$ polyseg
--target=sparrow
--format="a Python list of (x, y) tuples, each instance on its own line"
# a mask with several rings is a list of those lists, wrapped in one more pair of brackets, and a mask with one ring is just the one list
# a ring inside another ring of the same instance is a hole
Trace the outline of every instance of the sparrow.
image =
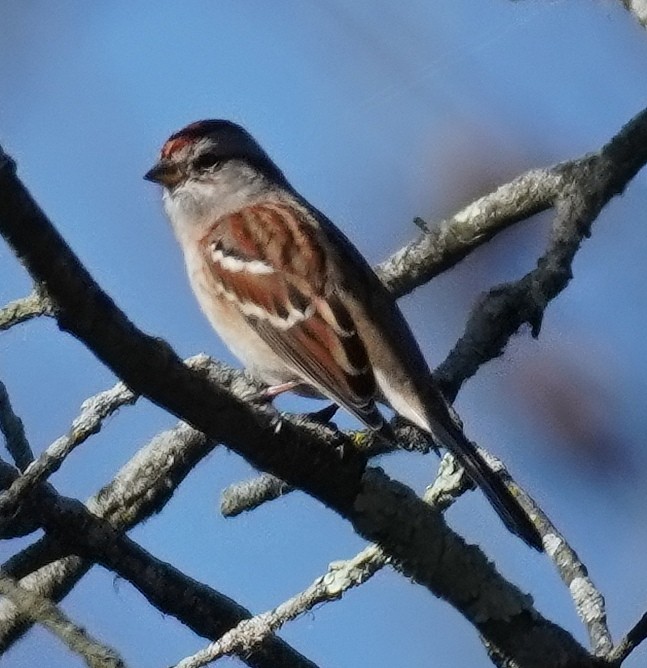
[(226, 120), (202, 120), (189, 125), (172, 135), (163, 145), (159, 160), (143, 177), (163, 186), (163, 204), (184, 255), (189, 281), (202, 310), (219, 336), (251, 373), (269, 386), (268, 397), (290, 390), (306, 395), (327, 397), (386, 439), (394, 437), (377, 404), (387, 405), (452, 452), (510, 530), (535, 549), (542, 550), (541, 535), (509, 490), (490, 468), (456, 422), (397, 303), (357, 249), (336, 226), (291, 186), (282, 172), (245, 128)]

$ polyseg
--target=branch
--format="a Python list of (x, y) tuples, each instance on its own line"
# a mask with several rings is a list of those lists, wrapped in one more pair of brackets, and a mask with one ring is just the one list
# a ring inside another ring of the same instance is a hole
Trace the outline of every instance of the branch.
[(546, 553), (555, 565), (562, 580), (567, 587), (574, 602), (577, 613), (588, 632), (591, 645), (596, 656), (608, 659), (613, 648), (613, 644), (607, 621), (604, 598), (592, 582), (585, 565), (581, 561), (577, 554), (530, 495), (514, 481), (501, 461), (490, 454), (480, 449), (481, 454), (502, 479), (518, 500), (539, 531)]
[[(85, 400), (81, 407), (81, 412), (73, 422), (69, 432), (55, 441), (17, 478), (6, 491), (0, 494), (0, 533), (3, 528), (3, 523), (12, 517), (30, 489), (59, 469), (65, 459), (75, 448), (100, 431), (105, 420), (125, 405), (132, 405), (139, 397), (121, 382), (111, 388)], [(244, 379), (239, 379), (235, 388), (233, 381), (229, 380), (228, 389), (242, 397), (260, 391), (260, 385)], [(186, 364), (192, 368), (208, 372), (216, 367), (206, 355), (197, 355), (186, 360)], [(0, 411), (2, 407), (2, 390), (0, 386)], [(237, 386), (244, 384), (244, 394)], [(2, 413), (0, 412), (0, 429), (2, 426)], [(226, 384), (226, 372), (223, 376), (223, 380)]]
[(643, 28), (647, 28), (647, 0), (621, 0), (622, 3), (627, 10), (633, 14), (637, 21), (641, 24)]
[(0, 380), (0, 429), (5, 439), (7, 449), (15, 463), (22, 472), (33, 460), (34, 456), (26, 437), (23, 424), (19, 417), (14, 413), (7, 390), (4, 384)]
[[(161, 510), (181, 482), (202, 458), (211, 452), (215, 445), (201, 433), (180, 422), (175, 428), (158, 435), (123, 467), (114, 480), (87, 503), (88, 510), (95, 516), (107, 520), (115, 530), (126, 530)], [(4, 569), (15, 577), (23, 577), (22, 586), (36, 590), (54, 600), (62, 599), (90, 568), (93, 563), (77, 556), (61, 557), (71, 550), (51, 536), (47, 536), (5, 564)], [(215, 376), (233, 395), (242, 397), (258, 391), (258, 385), (251, 382), (246, 375), (214, 362), (202, 354), (187, 361), (194, 367)], [(24, 632), (27, 621), (16, 609), (5, 603), (0, 603), (0, 651), (5, 649)], [(292, 668), (312, 668), (313, 664), (283, 642), (271, 639), (270, 649), (276, 645), (265, 664), (260, 658), (258, 665), (272, 666), (275, 659)], [(185, 609), (186, 619), (182, 617), (182, 622), (196, 630), (208, 622), (200, 618), (201, 608)], [(193, 591), (193, 580), (185, 583), (185, 595), (191, 600), (200, 598), (204, 591)], [(210, 628), (207, 624), (205, 637), (218, 637), (213, 633), (206, 633)], [(0, 476), (5, 487), (12, 481)], [(49, 564), (50, 559), (58, 557), (58, 561)], [(215, 614), (213, 608), (209, 614)]]
[(0, 594), (9, 598), (16, 607), (23, 615), (43, 625), (51, 631), (73, 652), (81, 656), (89, 668), (125, 668), (125, 663), (114, 651), (93, 638), (82, 628), (73, 623), (60, 609), (47, 599), (21, 587), (6, 575), (0, 572)]
[[(273, 610), (244, 621), (203, 650), (181, 661), (175, 668), (196, 668), (223, 656), (251, 650), (270, 633), (276, 631), (287, 622), (305, 613), (317, 605), (340, 599), (345, 592), (366, 582), (389, 562), (389, 558), (378, 545), (373, 544), (367, 547), (354, 557), (348, 560), (331, 563), (326, 573), (315, 580), (307, 589), (283, 603)], [(458, 466), (452, 456), (447, 453), (441, 462), (437, 477), (425, 496), (425, 502), (446, 509), (470, 484), (462, 467)]]
[[(46, 298), (38, 291), (34, 291), (27, 297), (13, 301), (8, 304), (0, 310), (0, 331), (2, 331), (33, 318), (43, 315), (50, 315), (49, 305)], [(2, 155), (0, 148), (0, 160)]]
[[(171, 566), (157, 559), (105, 521), (97, 517), (78, 501), (57, 494), (49, 484), (40, 484), (30, 493), (39, 509), (43, 527), (49, 536), (60, 542), (73, 552), (97, 562), (131, 583), (158, 609), (177, 618), (195, 632), (208, 637), (218, 637), (243, 619), (251, 616), (250, 612), (231, 599), (190, 578)], [(248, 665), (263, 668), (280, 665), (308, 668), (317, 668), (278, 638), (271, 637), (255, 652), (242, 658)], [(4, 475), (11, 474), (7, 465), (0, 462)]]
[(620, 666), (624, 661), (647, 637), (647, 614), (646, 612), (635, 625), (620, 642), (609, 655), (608, 659), (610, 666)]
[(343, 593), (350, 588), (363, 584), (387, 563), (387, 558), (378, 546), (371, 545), (350, 560), (331, 563), (326, 573), (318, 578), (305, 590), (272, 610), (243, 621), (200, 652), (179, 662), (175, 668), (197, 668), (224, 656), (235, 654), (243, 656), (252, 651), (270, 634), (276, 631), (287, 622), (296, 618), (319, 604), (340, 599)]
[[(252, 510), (266, 502), (293, 492), (295, 488), (274, 475), (264, 473), (254, 478), (234, 483), (225, 488), (221, 495), (220, 511), (226, 517), (233, 517), (243, 512)], [(395, 438), (392, 443), (387, 443), (372, 432), (364, 431), (347, 432), (347, 436), (357, 450), (370, 458), (398, 450), (406, 450), (426, 454), (435, 447), (428, 434), (396, 415), (390, 423)], [(296, 425), (307, 425), (312, 429), (313, 423), (308, 419), (310, 415), (285, 415), (284, 418)]]
[[(36, 460), (31, 462), (24, 471), (13, 483), (10, 488), (0, 495), (0, 530), (5, 522), (11, 518), (29, 490), (59, 469), (65, 459), (75, 448), (100, 431), (103, 421), (121, 407), (135, 402), (138, 397), (121, 382), (110, 389), (86, 400), (81, 407), (81, 413), (73, 422), (69, 433), (53, 442)], [(0, 388), (0, 409), (2, 404), (1, 387)]]
[(398, 298), (407, 294), (458, 263), (471, 252), (514, 224), (551, 207), (560, 192), (560, 184), (558, 176), (554, 174), (552, 169), (529, 171), (493, 192), (475, 201), (450, 218), (441, 222), (430, 231), (423, 234), (376, 267), (376, 271), (383, 282)]
[(276, 476), (269, 474), (263, 473), (256, 477), (230, 485), (224, 489), (221, 495), (220, 511), (224, 517), (233, 517), (243, 512), (252, 510), (269, 500), (273, 500), (295, 489)]
[(436, 371), (437, 377), (449, 398), (454, 398), (464, 381), (473, 375), (482, 364), (501, 355), (509, 339), (522, 325), (529, 323), (534, 338), (539, 335), (544, 312), (549, 302), (565, 288), (572, 277), (572, 261), (584, 238), (590, 236), (591, 227), (601, 210), (612, 197), (620, 193), (647, 161), (647, 110), (640, 113), (597, 153), (554, 167), (551, 171), (561, 184), (561, 191), (556, 204), (557, 213), (553, 226), (547, 250), (538, 261), (535, 269), (518, 281), (494, 288), (473, 308), (464, 333), (447, 358)]

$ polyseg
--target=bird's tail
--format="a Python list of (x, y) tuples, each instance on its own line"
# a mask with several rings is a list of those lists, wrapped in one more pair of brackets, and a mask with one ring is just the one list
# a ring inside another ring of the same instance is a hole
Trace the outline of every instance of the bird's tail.
[(475, 447), (467, 438), (459, 427), (448, 427), (440, 425), (434, 420), (432, 433), (456, 457), (474, 483), (480, 487), (499, 516), (509, 530), (521, 538), (532, 548), (543, 551), (542, 539), (539, 532), (513, 494), (487, 464)]

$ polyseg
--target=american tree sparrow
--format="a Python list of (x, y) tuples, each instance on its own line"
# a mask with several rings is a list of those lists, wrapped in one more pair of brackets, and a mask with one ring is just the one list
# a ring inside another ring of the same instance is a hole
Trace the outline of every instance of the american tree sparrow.
[(258, 143), (242, 127), (224, 120), (197, 121), (174, 134), (164, 144), (159, 161), (144, 177), (163, 186), (164, 206), (183, 251), (191, 286), (205, 315), (225, 343), (252, 373), (269, 385), (271, 394), (290, 389), (303, 394), (328, 397), (385, 438), (393, 437), (375, 402), (387, 404), (451, 451), (482, 490), (508, 528), (535, 549), (543, 549), (539, 533), (516, 500), (456, 424), (420, 350), (395, 301), (351, 242), (322, 214), (297, 193)]

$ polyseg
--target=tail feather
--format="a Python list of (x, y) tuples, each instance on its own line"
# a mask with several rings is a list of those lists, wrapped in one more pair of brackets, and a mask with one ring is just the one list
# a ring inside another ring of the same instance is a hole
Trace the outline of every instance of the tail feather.
[(495, 510), (508, 529), (522, 539), (531, 547), (539, 551), (543, 551), (541, 535), (513, 494), (505, 485), (499, 476), (495, 474), (478, 452), (476, 448), (467, 438), (458, 427), (450, 430), (434, 422), (433, 435), (454, 454), (476, 485), (480, 487)]

